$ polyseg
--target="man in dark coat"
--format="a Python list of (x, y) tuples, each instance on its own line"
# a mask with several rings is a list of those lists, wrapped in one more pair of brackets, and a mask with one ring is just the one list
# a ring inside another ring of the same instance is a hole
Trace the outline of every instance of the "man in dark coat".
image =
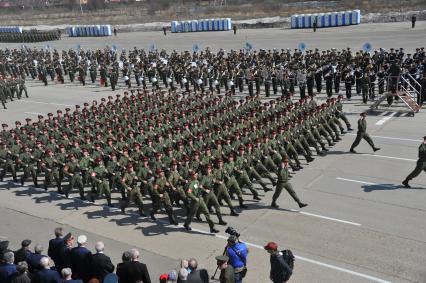
[(92, 255), (91, 264), (91, 278), (97, 278), (102, 283), (105, 277), (105, 276), (114, 271), (115, 267), (112, 263), (110, 258), (106, 255), (104, 253), (104, 243), (102, 242), (97, 242), (95, 246), (95, 248), (97, 252), (96, 254)]
[(35, 273), (34, 277), (32, 281), (34, 283), (61, 283), (61, 279), (59, 273), (55, 270), (50, 269), (49, 264), (49, 259), (50, 258), (46, 257), (41, 258), (39, 265), (40, 263), (41, 270), (36, 273)]
[(89, 280), (90, 278), (91, 253), (85, 246), (87, 242), (87, 238), (84, 234), (77, 237), (77, 242), (78, 246), (73, 248), (70, 252), (71, 268), (73, 272), (73, 279), (80, 279), (85, 282)]
[(58, 259), (59, 253), (59, 251), (64, 244), (63, 233), (63, 228), (61, 227), (59, 227), (54, 229), (55, 238), (50, 240), (49, 241), (48, 252), (48, 256), (56, 263)]
[(274, 283), (281, 283), (286, 282), (293, 272), (289, 265), (288, 265), (284, 259), (283, 255), (279, 250), (278, 252), (278, 247), (276, 243), (272, 242), (269, 242), (268, 244), (264, 246), (264, 248), (270, 255), (270, 262), (271, 266), (270, 275), (270, 280)]
[(26, 261), (31, 252), (30, 253), (29, 247), (31, 243), (31, 240), (26, 239), (21, 242), (21, 248), (16, 251), (15, 252), (15, 264), (16, 264), (22, 261)]
[(119, 266), (121, 267), (117, 269), (117, 275), (119, 278), (118, 283), (135, 283), (139, 281), (146, 283), (151, 283), (149, 273), (146, 265), (140, 262), (139, 261), (139, 251), (135, 249), (130, 250), (133, 259), (129, 262), (125, 262)]

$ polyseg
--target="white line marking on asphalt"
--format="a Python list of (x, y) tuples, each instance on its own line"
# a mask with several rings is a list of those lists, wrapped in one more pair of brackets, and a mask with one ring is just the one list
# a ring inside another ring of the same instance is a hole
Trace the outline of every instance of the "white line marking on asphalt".
[[(392, 282), (375, 277), (365, 274), (354, 271), (344, 268), (329, 264), (319, 261), (300, 256), (295, 255), (295, 258), (300, 260), (338, 271), (350, 274), (356, 276), (368, 279), (376, 282), (383, 283), (390, 283)], [(200, 233), (213, 236), (222, 239), (228, 239), (228, 236), (217, 234), (213, 234), (209, 232), (200, 229), (192, 228), (192, 230)], [(69, 200), (74, 200), (91, 204), (102, 207), (112, 210), (119, 210), (116, 208), (111, 208), (102, 204), (92, 203), (88, 201), (83, 201), (78, 198), (69, 198)], [(259, 249), (264, 250), (263, 246), (247, 242), (243, 242), (250, 246)], [(39, 191), (45, 192), (45, 190), (40, 188), (35, 188), (31, 186), (25, 185), (21, 187), (28, 187), (33, 189)], [(46, 192), (55, 195), (60, 196), (66, 199), (64, 196), (55, 192)], [(169, 226), (179, 228), (184, 228), (183, 225), (179, 225), (175, 226), (173, 224)], [(157, 219), (157, 221), (166, 224), (170, 224), (166, 221)], [(137, 217), (141, 217), (136, 213), (129, 213), (129, 214)], [(0, 182), (1, 183), (7, 183), (16, 184), (13, 182), (9, 182)], [(150, 219), (148, 216), (144, 218)]]
[(55, 103), (50, 103), (37, 101), (29, 100), (20, 100), (20, 102), (33, 103), (41, 104), (50, 105), (62, 106), (66, 106), (70, 107), (74, 105), (65, 104)]
[(414, 162), (418, 161), (414, 159), (409, 159), (405, 158), (395, 157), (379, 155), (374, 154), (361, 153), (357, 155), (360, 155), (369, 156), (382, 158), (391, 159), (401, 160), (406, 161)]
[(338, 177), (336, 179), (338, 180), (351, 182), (363, 184), (377, 186), (382, 187), (393, 188), (397, 188), (401, 186), (397, 185), (387, 184), (383, 184), (368, 182), (362, 181), (350, 179)]
[(378, 125), (378, 126), (382, 125), (387, 121), (391, 119), (396, 113), (397, 112), (392, 112), (391, 114), (383, 118), (377, 122), (376, 121), (376, 125)]
[[(416, 142), (420, 142), (423, 140), (417, 139), (410, 139), (400, 138), (390, 137), (378, 136), (374, 136), (374, 135), (371, 137), (385, 139), (396, 140), (409, 141)], [(347, 135), (357, 136), (355, 135), (357, 134), (351, 133), (347, 133)]]
[(339, 219), (325, 216), (320, 215), (307, 212), (304, 211), (294, 210), (291, 209), (290, 211), (295, 212), (297, 212), (301, 214), (318, 218), (320, 218), (332, 221), (337, 222), (348, 224), (356, 226), (362, 226), (360, 225), (362, 224), (349, 221)]
[(25, 114), (36, 115), (45, 115), (43, 113), (33, 112), (24, 112)]

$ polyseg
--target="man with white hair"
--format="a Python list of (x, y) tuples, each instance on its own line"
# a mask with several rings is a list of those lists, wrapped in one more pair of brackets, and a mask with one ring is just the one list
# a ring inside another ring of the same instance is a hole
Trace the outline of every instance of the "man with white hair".
[(83, 283), (83, 281), (79, 280), (73, 280), (72, 277), (72, 270), (69, 268), (63, 268), (61, 272), (63, 283)]
[(138, 261), (140, 255), (138, 249), (132, 249), (130, 252), (132, 256), (131, 262), (124, 262), (117, 271), (117, 275), (119, 279), (118, 283), (135, 283), (139, 281), (146, 283), (151, 283), (149, 273), (146, 265)]
[(70, 252), (71, 267), (73, 271), (75, 279), (80, 279), (83, 281), (88, 281), (90, 278), (90, 272), (91, 252), (85, 247), (87, 242), (87, 236), (83, 235), (79, 235), (77, 238), (77, 242), (78, 246), (73, 248)]
[(50, 269), (49, 260), (49, 258), (45, 256), (41, 258), (39, 263), (41, 270), (36, 273), (35, 274), (32, 282), (35, 283), (59, 283), (61, 279), (58, 272), (54, 270)]
[(44, 251), (43, 245), (42, 245), (38, 243), (34, 246), (34, 253), (30, 253), (27, 258), (26, 261), (28, 264), (28, 268), (29, 272), (33, 274), (37, 272), (37, 271), (41, 269), (40, 265), (40, 261), (43, 257), (47, 257), (41, 253)]
[(0, 282), (3, 282), (8, 283), (11, 281), (12, 277), (16, 275), (17, 273), (16, 265), (14, 263), (14, 253), (12, 252), (5, 252), (3, 256), (3, 261), (4, 261), (0, 266)]
[(115, 267), (112, 263), (110, 258), (106, 255), (104, 253), (104, 249), (105, 247), (103, 242), (99, 241), (95, 245), (96, 254), (92, 255), (91, 264), (91, 278), (95, 278), (102, 282), (106, 276), (114, 271)]

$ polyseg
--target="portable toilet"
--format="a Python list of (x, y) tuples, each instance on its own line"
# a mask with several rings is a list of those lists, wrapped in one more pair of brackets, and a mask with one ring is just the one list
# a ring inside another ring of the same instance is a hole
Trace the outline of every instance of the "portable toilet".
[(356, 25), (360, 24), (361, 20), (361, 15), (360, 10), (356, 10), (352, 11), (352, 24)]
[(203, 24), (202, 20), (199, 20), (198, 22), (197, 31), (203, 31)]
[(342, 26), (343, 24), (343, 17), (344, 13), (340, 12), (338, 12), (337, 17), (337, 26)]
[(331, 12), (330, 21), (330, 26), (334, 27), (337, 26), (337, 14), (338, 14), (337, 12), (333, 12), (332, 14)]
[(305, 28), (309, 28), (312, 27), (312, 23), (311, 14), (306, 14), (304, 17)]
[(330, 22), (331, 18), (330, 20), (331, 16), (331, 13), (325, 13), (324, 16), (324, 27), (329, 27), (331, 26)]
[(291, 28), (293, 29), (297, 28), (297, 19), (298, 15), (292, 15), (291, 18)]
[(176, 33), (177, 32), (176, 29), (177, 31), (176, 25), (177, 27), (177, 21), (172, 21), (171, 24), (171, 31), (172, 33)]

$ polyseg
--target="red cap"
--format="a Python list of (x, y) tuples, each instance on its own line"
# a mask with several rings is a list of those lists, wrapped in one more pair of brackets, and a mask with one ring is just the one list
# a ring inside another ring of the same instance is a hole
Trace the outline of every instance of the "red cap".
[(276, 251), (278, 247), (278, 245), (274, 242), (271, 242), (267, 243), (264, 247), (264, 249), (270, 251), (268, 250), (275, 251)]

